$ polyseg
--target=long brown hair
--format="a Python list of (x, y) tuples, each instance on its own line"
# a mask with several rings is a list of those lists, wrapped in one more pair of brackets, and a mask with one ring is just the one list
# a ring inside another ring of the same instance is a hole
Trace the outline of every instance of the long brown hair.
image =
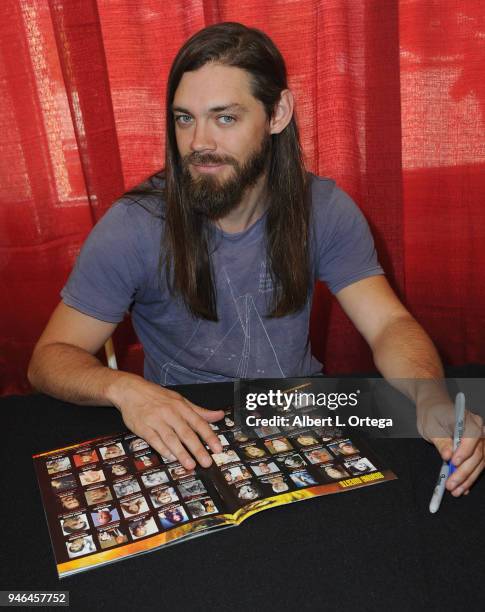
[[(288, 87), (285, 63), (279, 51), (269, 37), (261, 31), (228, 21), (205, 28), (190, 38), (179, 51), (172, 65), (168, 80), (166, 104), (166, 130), (165, 189), (166, 211), (164, 242), (166, 275), (172, 293), (180, 295), (193, 316), (217, 321), (216, 296), (210, 255), (211, 243), (211, 224), (192, 211), (190, 203), (183, 196), (181, 185), (182, 165), (176, 142), (172, 106), (176, 90), (184, 73), (197, 70), (209, 62), (237, 67), (246, 71), (250, 77), (252, 95), (264, 105), (268, 120), (272, 116), (282, 91)], [(274, 283), (270, 316), (279, 317), (299, 311), (305, 305), (310, 285), (308, 234), (310, 209), (307, 188), (307, 175), (304, 167), (296, 122), (294, 117), (281, 133), (271, 135), (271, 150), (267, 178), (269, 197), (266, 225), (268, 270)]]

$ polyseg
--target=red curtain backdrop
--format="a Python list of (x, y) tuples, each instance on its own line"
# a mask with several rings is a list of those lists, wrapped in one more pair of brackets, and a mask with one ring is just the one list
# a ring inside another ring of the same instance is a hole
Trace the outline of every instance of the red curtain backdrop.
[[(432, 336), (446, 363), (485, 362), (485, 213), (482, 194), (485, 186), (485, 79), (485, 4), (480, 0), (250, 0), (241, 3), (232, 0), (2, 0), (0, 11), (0, 148), (0, 393), (27, 392), (26, 367), (33, 347), (55, 305), (74, 260), (90, 228), (119, 195), (163, 166), (165, 84), (170, 64), (183, 41), (198, 29), (215, 22), (232, 20), (263, 29), (276, 41), (287, 61), (308, 169), (333, 178), (357, 200), (372, 226), (381, 260), (396, 291)], [(313, 350), (331, 373), (371, 369), (370, 352), (322, 285), (317, 288), (312, 323)], [(120, 367), (140, 371), (141, 349), (128, 325), (116, 332), (115, 341)]]

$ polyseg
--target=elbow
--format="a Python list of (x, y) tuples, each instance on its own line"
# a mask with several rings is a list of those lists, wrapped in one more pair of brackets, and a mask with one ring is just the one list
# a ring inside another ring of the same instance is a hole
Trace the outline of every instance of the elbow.
[(39, 350), (37, 346), (36, 346), (30, 359), (27, 370), (27, 378), (29, 383), (34, 390), (39, 390), (39, 365), (40, 361)]
[(27, 372), (27, 377), (28, 381), (32, 388), (36, 389), (36, 384), (35, 371), (36, 371), (34, 354), (33, 354), (28, 365)]

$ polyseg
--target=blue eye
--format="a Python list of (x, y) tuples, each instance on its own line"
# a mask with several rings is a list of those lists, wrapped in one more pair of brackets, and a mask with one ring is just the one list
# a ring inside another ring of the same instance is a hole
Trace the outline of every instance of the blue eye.
[(180, 125), (187, 125), (192, 121), (192, 117), (189, 115), (176, 115), (175, 118), (176, 123), (178, 123)]
[(229, 125), (235, 122), (236, 121), (235, 117), (227, 115), (223, 115), (218, 117), (218, 121), (223, 125)]

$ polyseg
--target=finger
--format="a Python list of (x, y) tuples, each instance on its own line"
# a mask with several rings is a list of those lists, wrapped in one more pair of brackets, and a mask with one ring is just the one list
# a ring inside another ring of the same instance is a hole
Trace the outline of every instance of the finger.
[(187, 412), (184, 412), (184, 416), (192, 429), (197, 432), (208, 445), (214, 454), (222, 452), (222, 445), (218, 437), (206, 422), (197, 414), (192, 410), (188, 409)]
[(211, 410), (200, 407), (186, 400), (191, 409), (195, 412), (201, 417), (208, 422), (213, 422), (221, 420), (224, 416), (225, 413), (224, 410)]
[(141, 436), (149, 445), (167, 461), (175, 461), (176, 458), (162, 440), (159, 435), (155, 430), (151, 429), (149, 430), (145, 430)]
[(165, 416), (166, 421), (176, 433), (182, 442), (192, 453), (203, 467), (210, 467), (212, 460), (198, 437), (194, 431), (200, 432), (203, 438), (207, 440), (214, 452), (222, 452), (222, 447), (219, 440), (207, 423), (191, 408), (192, 404), (180, 396), (180, 399), (172, 402), (172, 410), (168, 411)]
[(463, 487), (463, 484), (467, 479), (482, 462), (483, 464), (483, 450), (481, 444), (476, 447), (472, 456), (465, 460), (447, 480), (446, 487), (449, 491), (452, 491), (459, 487), (462, 488), (461, 493), (468, 487)]
[(434, 438), (430, 438), (430, 441), (434, 444), (438, 451), (441, 457), (445, 461), (449, 461), (453, 454), (453, 443), (451, 438), (443, 438), (438, 437)]
[(467, 495), (467, 492), (479, 476), (483, 470), (485, 466), (485, 462), (483, 459), (475, 469), (464, 482), (452, 491), (452, 495), (456, 497), (460, 496), (462, 493)]
[(195, 468), (196, 464), (194, 460), (186, 450), (178, 436), (174, 430), (168, 427), (164, 427), (160, 434), (162, 441), (176, 458), (187, 470), (191, 470)]
[(175, 431), (185, 447), (186, 447), (202, 467), (208, 467), (212, 464), (212, 459), (194, 431), (186, 421), (180, 421), (175, 426)]
[(483, 421), (480, 416), (467, 411), (465, 414), (465, 427), (463, 435), (456, 450), (453, 453), (451, 460), (454, 466), (458, 467), (469, 458), (473, 456), (477, 447), (480, 446), (483, 448), (483, 439), (482, 435), (483, 427)]
[[(184, 400), (185, 405), (180, 406), (180, 412), (194, 431), (196, 431), (209, 446), (213, 453), (217, 453), (222, 452), (222, 446), (217, 436), (212, 429), (207, 423), (208, 419), (205, 413), (220, 414), (221, 416), (215, 420), (220, 420), (224, 415), (224, 410), (214, 411), (210, 411), (195, 405), (187, 400)], [(214, 420), (212, 416), (210, 420)]]
[(451, 460), (453, 464), (457, 467), (474, 454), (477, 447), (481, 442), (481, 438), (475, 437), (467, 437), (462, 439), (458, 447), (454, 452)]

